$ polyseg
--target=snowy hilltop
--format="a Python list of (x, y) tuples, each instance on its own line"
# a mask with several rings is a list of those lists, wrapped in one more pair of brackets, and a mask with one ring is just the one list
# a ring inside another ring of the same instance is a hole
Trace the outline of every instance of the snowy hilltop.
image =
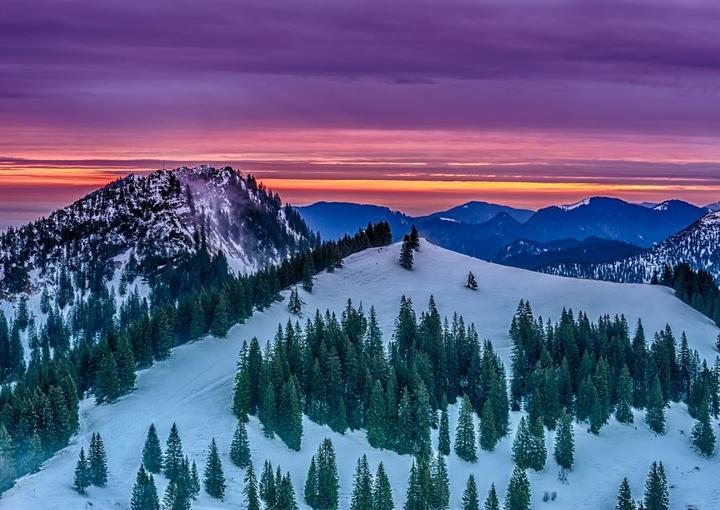
[[(681, 397), (658, 410), (650, 401), (647, 408), (662, 413), (663, 434), (651, 431), (658, 423), (635, 406), (621, 418), (611, 414), (594, 434), (595, 420), (568, 423), (563, 430), (574, 436), (574, 463), (562, 478), (554, 446), (559, 429), (531, 426), (533, 441), (548, 445), (540, 466), (514, 470), (521, 451), (516, 435), (529, 433), (520, 422), (537, 411), (547, 418), (548, 409), (508, 410), (506, 433), (497, 437), (486, 427), (492, 405), (472, 412), (453, 396), (438, 427), (408, 446), (377, 435), (384, 422), (353, 414), (365, 397), (350, 390), (351, 367), (368, 363), (368, 371), (356, 379), (362, 389), (367, 378), (408, 380), (409, 393), (389, 420), (409, 419), (410, 426), (393, 430), (401, 437), (424, 430), (414, 420), (428, 420), (428, 415), (406, 416), (407, 410), (435, 404), (438, 386), (414, 382), (405, 369), (420, 370), (420, 379), (441, 373), (435, 358), (425, 358), (432, 345), (466, 346), (470, 357), (444, 350), (447, 359), (461, 362), (452, 369), (465, 375), (447, 380), (447, 394), (470, 393), (468, 365), (496, 378), (500, 366), (517, 381), (517, 353), (535, 357), (529, 343), (537, 330), (552, 352), (540, 355), (546, 368), (577, 342), (588, 352), (607, 352), (600, 359), (580, 362), (590, 384), (604, 394), (617, 378), (607, 376), (607, 366), (617, 367), (616, 346), (629, 341), (639, 320), (652, 343), (659, 353), (668, 345), (670, 328), (678, 338), (686, 333), (679, 352), (697, 351), (697, 359), (714, 360), (717, 329), (708, 319), (679, 300), (665, 287), (563, 278), (484, 262), (421, 241), (410, 271), (399, 266), (400, 244), (370, 248), (345, 258), (314, 278), (299, 265), (303, 285), (283, 291), (284, 302), (276, 301), (232, 327), (223, 338), (212, 336), (176, 347), (168, 357), (138, 373), (134, 391), (113, 403), (99, 404), (88, 398), (81, 401), (78, 433), (35, 474), (20, 479), (0, 500), (0, 507), (16, 509), (129, 508), (134, 486), (142, 489), (148, 482), (137, 470), (153, 458), (150, 424), (154, 424), (166, 459), (178, 454), (179, 466), (197, 464), (201, 485), (188, 478), (193, 509), (245, 508), (249, 456), (265, 500), (269, 481), (265, 460), (278, 470), (282, 497), (293, 495), (300, 509), (325, 508), (315, 498), (332, 495), (341, 509), (351, 508), (351, 501), (370, 492), (353, 486), (353, 478), (367, 481), (382, 467), (396, 508), (403, 508), (407, 498), (421, 497), (423, 464), (413, 467), (415, 447), (426, 441), (432, 456), (448, 448), (440, 467), (433, 461), (432, 487), (447, 486), (447, 508), (464, 508), (463, 494), (472, 499), (467, 477), (474, 475), (474, 489), (483, 503), (493, 483), (500, 503), (512, 493), (522, 505), (524, 476), (531, 487), (527, 505), (505, 508), (613, 508), (623, 477), (636, 500), (642, 498), (646, 478), (651, 470), (651, 495), (661, 497), (668, 486), (671, 508), (714, 508), (720, 496), (716, 482), (718, 457), (705, 458), (694, 451), (689, 433), (695, 423)], [(107, 482), (88, 486), (83, 495), (73, 488), (73, 479), (84, 481), (78, 452), (92, 444), (97, 458), (97, 433), (103, 438), (107, 459)], [(182, 486), (167, 468), (152, 480), (160, 499), (173, 500)], [(475, 432), (493, 435), (492, 447), (463, 444), (457, 437)], [(374, 385), (385, 400), (396, 393), (384, 382)], [(319, 377), (296, 378), (306, 363)], [(317, 485), (336, 469), (337, 485)], [(535, 319), (527, 321), (529, 308), (517, 304), (522, 300), (532, 304)], [(280, 388), (276, 407), (267, 407), (273, 398), (272, 387)], [(522, 395), (524, 390), (513, 383), (507, 396)], [(448, 429), (455, 440), (453, 446), (441, 444)], [(465, 288), (470, 271), (478, 289)], [(363, 357), (360, 348), (387, 356)], [(681, 385), (669, 387), (668, 394), (683, 393)], [(661, 398), (663, 392), (654, 385), (650, 393)], [(635, 359), (652, 359), (638, 353), (634, 339)], [(272, 370), (248, 370), (254, 363)], [(253, 396), (253, 388), (263, 388), (263, 396)], [(259, 399), (259, 411), (252, 409), (254, 399)], [(394, 376), (371, 367), (388, 368)], [(704, 372), (694, 364), (696, 377)]]

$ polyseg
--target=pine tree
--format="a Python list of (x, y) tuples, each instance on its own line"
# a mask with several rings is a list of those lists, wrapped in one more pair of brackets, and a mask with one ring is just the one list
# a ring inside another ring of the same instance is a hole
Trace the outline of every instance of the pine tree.
[(624, 478), (621, 484), (618, 492), (616, 506), (616, 510), (636, 510), (635, 502), (632, 497), (631, 490), (627, 478)]
[(429, 505), (429, 495), (427, 491), (429, 487), (423, 484), (423, 481), (420, 468), (414, 461), (411, 468), (407, 486), (405, 502), (403, 506), (403, 510), (425, 510)]
[(531, 495), (529, 481), (524, 469), (516, 465), (508, 485), (504, 505), (504, 510), (529, 510)]
[(310, 501), (308, 501), (308, 494), (306, 494), (306, 500), (311, 506), (317, 510), (334, 510), (338, 508), (339, 484), (334, 447), (330, 439), (325, 439), (320, 446), (317, 452), (313, 458), (315, 462), (317, 483), (314, 489), (315, 493), (310, 495)]
[(315, 456), (312, 456), (306, 477), (304, 489), (304, 498), (306, 503), (313, 508), (315, 508), (316, 501), (318, 490), (318, 481), (317, 466), (315, 460)]
[(431, 472), (432, 478), (432, 484), (430, 497), (431, 505), (431, 510), (447, 510), (449, 507), (449, 499), (450, 495), (449, 488), (449, 480), (446, 462), (442, 454), (438, 454), (433, 460)]
[(251, 463), (249, 444), (245, 424), (239, 420), (234, 434), (230, 449), (230, 458), (235, 465), (241, 468), (248, 467)]
[(170, 480), (174, 480), (180, 474), (182, 463), (184, 458), (181, 441), (176, 424), (173, 423), (166, 443), (166, 447), (163, 462), (164, 470), (166, 477)]
[(250, 379), (249, 370), (246, 366), (242, 366), (236, 375), (233, 396), (233, 413), (241, 422), (248, 422), (248, 416), (251, 411), (252, 397), (252, 393), (250, 385)]
[(447, 408), (447, 405), (441, 410), (441, 415), (439, 428), (438, 445), (438, 450), (441, 454), (446, 456), (450, 454), (450, 446), (449, 423)]
[(666, 402), (661, 389), (659, 377), (655, 374), (651, 387), (646, 410), (646, 421), (652, 431), (658, 434), (663, 434), (665, 431), (665, 408)]
[(298, 510), (294, 490), (289, 472), (286, 475), (276, 482), (279, 486), (277, 494), (277, 500), (274, 509), (277, 510)]
[(160, 442), (154, 424), (151, 424), (148, 431), (142, 455), (144, 465), (146, 470), (151, 473), (159, 473), (162, 468), (162, 452)]
[(494, 483), (492, 483), (486, 500), (484, 504), (483, 510), (500, 510), (499, 500)]
[(81, 448), (78, 460), (75, 469), (73, 488), (80, 494), (85, 494), (86, 489), (91, 485), (89, 466), (83, 448)]
[(101, 359), (97, 373), (97, 378), (95, 387), (96, 403), (109, 402), (114, 402), (120, 395), (120, 381), (116, 361), (112, 352), (107, 352)]
[(462, 510), (479, 510), (479, 500), (478, 495), (477, 488), (474, 476), (470, 474), (466, 484), (462, 498)]
[(148, 475), (142, 463), (137, 474), (135, 484), (131, 495), (130, 510), (159, 510), (159, 503), (157, 491), (152, 475)]
[[(271, 438), (274, 436), (276, 416), (275, 418), (276, 401), (274, 389), (268, 375), (264, 375), (263, 380), (259, 410), (259, 418), (262, 424), (265, 437)], [(264, 369), (263, 372), (265, 373), (268, 371)]]
[(292, 314), (298, 316), (302, 316), (302, 305), (304, 304), (300, 297), (296, 286), (291, 289), (288, 304), (288, 311)]
[(522, 416), (518, 425), (512, 446), (512, 454), (514, 462), (522, 469), (530, 468), (531, 460), (530, 455), (532, 438), (525, 419), (525, 416)]
[(197, 467), (195, 461), (193, 460), (190, 477), (190, 491), (194, 499), (199, 495), (201, 487)]
[(410, 245), (413, 250), (419, 250), (420, 244), (418, 231), (415, 225), (412, 225), (410, 234), (409, 235)]
[(213, 315), (210, 330), (213, 335), (219, 338), (225, 337), (231, 325), (229, 306), (227, 299), (224, 292), (219, 292), (217, 302), (213, 311)]
[(209, 448), (209, 452), (204, 474), (204, 486), (206, 491), (211, 497), (222, 500), (224, 498), (225, 484), (225, 480), (220, 457), (214, 437)]
[(633, 399), (633, 389), (629, 371), (627, 366), (623, 366), (618, 384), (618, 401), (615, 412), (616, 419), (621, 423), (632, 423), (634, 418), (631, 408)]
[(252, 464), (249, 464), (245, 473), (243, 493), (247, 510), (260, 510), (260, 501), (257, 481)]
[(645, 486), (644, 498), (643, 503), (646, 510), (669, 510), (670, 506), (669, 501), (669, 495), (667, 482), (662, 462), (653, 462), (648, 475)]
[(695, 449), (702, 455), (708, 457), (712, 456), (715, 448), (716, 438), (710, 421), (710, 417), (708, 407), (707, 398), (704, 398), (698, 407), (697, 415), (698, 419), (692, 430), (692, 443)]
[(414, 262), (413, 250), (409, 236), (406, 235), (403, 240), (400, 255), (399, 263), (403, 268), (408, 270), (412, 270)]
[(541, 417), (537, 417), (534, 425), (529, 428), (530, 434), (530, 447), (529, 458), (530, 460), (529, 467), (537, 471), (541, 471), (544, 467), (546, 462), (547, 454), (545, 434), (543, 423)]
[(315, 272), (313, 260), (312, 255), (308, 252), (304, 258), (302, 284), (303, 289), (307, 292), (311, 293), (313, 289), (313, 279)]
[(464, 395), (459, 414), (458, 423), (456, 429), (454, 448), (457, 456), (462, 459), (469, 462), (473, 462), (477, 461), (475, 430), (472, 405), (467, 395)]
[(88, 465), (90, 477), (90, 482), (94, 485), (101, 487), (105, 486), (107, 482), (107, 458), (103, 442), (99, 433), (93, 433), (91, 440), (88, 457)]
[(478, 286), (477, 282), (473, 273), (471, 270), (468, 274), (467, 281), (465, 286), (470, 289), (473, 290), (477, 290)]
[(383, 448), (386, 444), (385, 424), (386, 419), (385, 412), (386, 407), (384, 391), (381, 383), (378, 379), (374, 384), (370, 399), (366, 423), (368, 443), (375, 448)]
[(373, 489), (373, 502), (371, 510), (394, 510), (395, 508), (390, 483), (381, 461), (377, 469)]
[(273, 508), (275, 504), (277, 491), (272, 464), (267, 460), (265, 460), (259, 484), (259, 494), (261, 498), (265, 503), (267, 508)]
[(574, 462), (574, 432), (572, 420), (572, 416), (568, 413), (566, 409), (563, 409), (555, 434), (554, 455), (557, 464), (564, 470), (571, 470)]
[(494, 416), (495, 415), (491, 400), (489, 397), (485, 402), (482, 412), (481, 421), (479, 429), (479, 442), (480, 446), (483, 450), (490, 451), (494, 450), (498, 440), (497, 435), (497, 431)]
[(353, 488), (350, 506), (350, 510), (362, 510), (371, 509), (373, 500), (372, 494), (373, 484), (372, 475), (369, 469), (366, 456), (364, 454), (358, 461), (356, 468), (353, 484)]

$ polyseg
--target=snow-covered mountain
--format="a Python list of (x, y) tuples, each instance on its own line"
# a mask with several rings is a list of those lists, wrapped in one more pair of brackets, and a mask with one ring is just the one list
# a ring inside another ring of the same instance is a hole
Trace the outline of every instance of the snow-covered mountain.
[(708, 214), (683, 230), (673, 235), (661, 243), (636, 255), (611, 263), (587, 264), (560, 264), (545, 269), (549, 273), (575, 277), (590, 278), (624, 282), (649, 282), (655, 272), (661, 275), (664, 264), (673, 267), (680, 263), (686, 263), (696, 270), (702, 269), (712, 275), (720, 283), (720, 210)]
[(231, 268), (238, 272), (252, 271), (312, 245), (316, 240), (299, 215), (291, 207), (282, 205), (279, 196), (268, 191), (251, 176), (244, 176), (230, 167), (218, 168), (201, 166), (193, 168), (182, 167), (172, 171), (160, 170), (146, 176), (130, 175), (100, 189), (36, 222), (8, 231), (0, 237), (0, 295), (35, 290), (41, 285), (52, 284), (58, 279), (60, 267), (71, 273), (82, 272), (88, 280), (98, 276), (110, 278), (118, 266), (129, 260), (146, 274), (178, 261), (206, 243), (212, 253), (223, 252)]
[[(22, 478), (0, 499), (0, 507), (17, 510), (85, 508), (127, 508), (148, 425), (154, 422), (163, 443), (173, 422), (177, 423), (185, 453), (203, 469), (211, 437), (217, 439), (227, 483), (224, 501), (212, 499), (203, 491), (193, 505), (194, 510), (243, 508), (243, 470), (232, 465), (228, 453), (236, 421), (230, 409), (237, 360), (244, 341), (256, 336), (263, 342), (272, 339), (279, 325), (294, 319), (284, 303), (277, 303), (231, 329), (226, 339), (208, 338), (176, 348), (170, 358), (138, 373), (136, 390), (112, 405), (95, 405), (90, 398), (82, 401), (80, 431), (66, 448), (47, 461), (38, 473)], [(476, 325), (480, 337), (491, 340), (508, 368), (511, 347), (508, 325), (520, 299), (529, 299), (535, 311), (545, 319), (558, 320), (565, 305), (587, 312), (590, 318), (624, 313), (630, 325), (641, 318), (649, 335), (669, 324), (675, 332), (685, 331), (691, 346), (703, 357), (714, 358), (713, 342), (719, 331), (709, 320), (674, 297), (668, 288), (563, 278), (497, 265), (446, 250), (422, 241), (412, 272), (402, 269), (398, 263), (399, 245), (370, 249), (347, 258), (343, 268), (317, 276), (312, 294), (300, 290), (306, 313), (328, 309), (341, 315), (348, 298), (368, 309), (374, 304), (385, 341), (390, 341), (401, 295), (406, 295), (421, 309), (433, 294), (442, 317), (457, 312)], [(720, 495), (717, 485), (717, 458), (701, 458), (691, 449), (689, 431), (693, 423), (682, 404), (671, 404), (667, 411), (668, 431), (664, 436), (651, 433), (638, 410), (633, 425), (622, 425), (613, 418), (598, 436), (587, 432), (586, 425), (575, 424), (576, 462), (565, 483), (558, 480), (558, 469), (551, 454), (553, 433), (547, 431), (548, 464), (542, 472), (528, 471), (532, 492), (532, 508), (551, 508), (555, 510), (613, 508), (618, 483), (627, 476), (634, 495), (641, 495), (649, 464), (657, 460), (663, 461), (670, 486), (671, 508), (715, 508)], [(363, 430), (339, 434), (304, 417), (301, 451), (291, 451), (280, 439), (267, 439), (257, 419), (251, 416), (248, 429), (252, 460), (258, 474), (266, 458), (291, 474), (300, 510), (309, 509), (301, 497), (310, 459), (324, 437), (332, 438), (337, 453), (341, 509), (348, 509), (355, 463), (365, 453), (373, 472), (381, 460), (389, 477), (396, 506), (402, 509), (412, 457), (370, 447)], [(475, 464), (463, 461), (453, 452), (447, 457), (450, 486), (450, 508), (459, 508), (464, 485), (470, 473), (475, 475), (479, 493), (484, 497), (493, 481), (502, 500), (513, 466), (510, 435), (501, 440), (493, 452), (481, 451)], [(101, 433), (108, 453), (109, 478), (107, 488), (90, 487), (85, 497), (72, 490), (73, 472), (80, 448), (87, 445), (92, 432)], [(478, 292), (463, 288), (469, 270), (475, 274), (480, 285)], [(450, 405), (450, 430), (455, 431), (458, 413), (457, 405)], [(160, 475), (155, 478), (160, 494), (166, 489), (167, 479)], [(512, 412), (511, 427), (514, 431), (522, 413)], [(542, 501), (545, 492), (558, 494), (553, 503)], [(437, 444), (437, 431), (433, 431), (433, 444)]]

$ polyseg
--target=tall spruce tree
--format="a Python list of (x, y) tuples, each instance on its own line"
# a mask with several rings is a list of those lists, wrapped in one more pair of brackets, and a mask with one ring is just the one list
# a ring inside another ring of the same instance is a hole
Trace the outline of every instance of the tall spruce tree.
[(514, 462), (522, 469), (530, 468), (531, 462), (532, 438), (526, 422), (525, 416), (522, 416), (518, 425), (512, 445), (512, 454)]
[(157, 491), (152, 475), (148, 475), (142, 463), (136, 477), (136, 481), (132, 492), (130, 504), (130, 510), (159, 510), (159, 503)]
[(554, 456), (557, 463), (563, 470), (569, 470), (573, 467), (575, 450), (574, 439), (574, 430), (572, 420), (572, 416), (563, 408), (555, 434), (554, 452)]
[(228, 301), (224, 291), (218, 293), (217, 301), (214, 307), (210, 331), (215, 336), (221, 338), (225, 337), (231, 325), (230, 313)]
[(411, 231), (408, 237), (409, 237), (410, 245), (413, 250), (419, 250), (420, 244), (418, 231), (415, 225), (412, 225), (411, 230)]
[(78, 460), (75, 467), (73, 487), (79, 494), (85, 494), (86, 490), (91, 484), (89, 466), (85, 454), (84, 449), (81, 447)]
[(623, 366), (618, 383), (618, 401), (616, 405), (615, 414), (617, 420), (621, 423), (632, 423), (634, 418), (631, 407), (633, 400), (633, 391), (632, 382), (630, 378), (630, 372), (627, 366)]
[(372, 475), (369, 468), (366, 456), (364, 454), (357, 462), (353, 483), (353, 488), (351, 497), (350, 510), (359, 510), (372, 509), (373, 499), (373, 482)]
[(262, 500), (264, 501), (267, 508), (273, 508), (276, 502), (276, 497), (277, 491), (275, 477), (271, 462), (267, 460), (265, 460), (259, 484), (259, 493)]
[(706, 457), (712, 456), (714, 452), (716, 440), (710, 419), (708, 407), (707, 397), (705, 397), (698, 407), (697, 413), (697, 422), (693, 427), (691, 436), (693, 445), (697, 452)]
[(276, 480), (276, 484), (279, 486), (277, 492), (277, 498), (274, 510), (298, 510), (294, 490), (289, 471), (285, 475)]
[(368, 442), (375, 448), (383, 448), (386, 444), (386, 409), (385, 394), (381, 382), (376, 379), (371, 394), (366, 422), (367, 436)]
[(446, 456), (450, 454), (450, 445), (449, 422), (448, 414), (446, 405), (441, 411), (441, 415), (440, 419), (438, 439), (438, 450), (441, 454)]
[(414, 263), (413, 248), (409, 236), (406, 235), (403, 240), (400, 253), (399, 263), (403, 268), (408, 270), (412, 270)]
[(175, 423), (173, 423), (166, 443), (166, 447), (164, 455), (163, 464), (165, 476), (170, 480), (176, 479), (181, 472), (182, 463), (184, 458), (181, 441), (177, 427)]
[(395, 508), (394, 502), (392, 496), (392, 492), (389, 480), (383, 466), (382, 462), (380, 462), (377, 469), (374, 482), (373, 491), (373, 502), (371, 510), (394, 510)]
[[(330, 439), (325, 439), (312, 459), (308, 474), (308, 480), (315, 479), (315, 482), (310, 484), (306, 483), (305, 501), (316, 510), (336, 510), (338, 506), (339, 488), (339, 484), (334, 447)], [(315, 474), (311, 473), (313, 465), (315, 466)]]
[(143, 463), (146, 470), (151, 473), (159, 473), (162, 468), (162, 452), (160, 442), (154, 424), (150, 424), (142, 454)]
[(496, 424), (495, 423), (495, 414), (492, 403), (492, 399), (488, 398), (483, 406), (479, 431), (479, 440), (480, 448), (487, 451), (493, 451), (498, 441)]
[(225, 486), (225, 480), (220, 457), (214, 437), (210, 443), (208, 458), (204, 473), (204, 486), (206, 491), (211, 497), (222, 500), (224, 498)]
[(302, 278), (302, 285), (303, 289), (307, 292), (312, 292), (313, 286), (313, 279), (315, 272), (312, 254), (311, 253), (307, 253), (304, 258)]
[(243, 493), (247, 510), (261, 510), (257, 479), (252, 464), (249, 464), (245, 473)]
[(615, 510), (636, 510), (635, 500), (633, 500), (631, 490), (627, 478), (624, 478), (619, 488), (617, 498)]
[(651, 387), (646, 410), (646, 421), (652, 431), (658, 434), (663, 434), (665, 431), (665, 410), (666, 402), (661, 389), (660, 379), (657, 374), (655, 374)]
[(530, 505), (531, 494), (530, 485), (525, 470), (516, 465), (511, 476), (506, 493), (504, 505), (504, 510), (530, 510)]
[(646, 480), (643, 504), (645, 510), (669, 510), (670, 506), (670, 501), (666, 477), (662, 463), (653, 462)]
[(496, 489), (494, 483), (492, 483), (490, 488), (486, 499), (484, 505), (483, 510), (500, 510), (499, 500)]
[(455, 437), (454, 447), (456, 455), (463, 460), (470, 462), (475, 462), (477, 458), (475, 430), (472, 405), (468, 396), (464, 394), (459, 414)]
[(537, 417), (533, 426), (532, 424), (529, 429), (530, 433), (530, 447), (529, 458), (530, 460), (529, 467), (537, 471), (541, 471), (544, 467), (546, 462), (547, 454), (545, 433), (542, 418)]
[(447, 510), (449, 507), (449, 499), (450, 495), (449, 486), (449, 478), (445, 459), (442, 454), (438, 454), (433, 460), (431, 468), (431, 474), (432, 478), (431, 482), (430, 505), (431, 510)]
[(477, 488), (474, 476), (471, 474), (468, 479), (463, 493), (461, 505), (462, 505), (462, 510), (479, 510), (479, 500), (478, 495)]
[(232, 462), (237, 466), (243, 468), (248, 467), (251, 463), (249, 444), (245, 423), (240, 420), (239, 419), (231, 442), (230, 453), (230, 457)]
[(101, 487), (105, 486), (107, 482), (107, 458), (103, 442), (99, 433), (93, 433), (91, 440), (88, 457), (88, 464), (90, 476), (90, 482), (94, 485)]

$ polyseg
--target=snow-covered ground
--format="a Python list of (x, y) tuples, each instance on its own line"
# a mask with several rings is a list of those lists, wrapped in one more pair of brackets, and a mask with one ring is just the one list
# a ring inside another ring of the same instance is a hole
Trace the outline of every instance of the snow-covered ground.
[[(243, 471), (232, 465), (227, 454), (236, 422), (230, 411), (234, 373), (242, 341), (257, 336), (264, 344), (288, 318), (286, 303), (280, 303), (231, 329), (226, 339), (209, 338), (177, 348), (167, 360), (139, 373), (136, 390), (113, 405), (96, 406), (90, 398), (81, 404), (81, 430), (69, 446), (45, 463), (41, 472), (22, 479), (0, 499), (0, 508), (16, 510), (93, 508), (112, 509), (127, 508), (147, 429), (154, 421), (163, 444), (173, 421), (177, 422), (185, 451), (203, 472), (209, 440), (215, 436), (221, 451), (228, 487), (224, 503), (211, 499), (203, 492), (194, 504), (195, 509), (242, 508)], [(307, 313), (330, 308), (340, 312), (349, 297), (368, 308), (375, 305), (385, 336), (389, 341), (401, 294), (411, 297), (418, 312), (426, 307), (430, 293), (435, 296), (441, 315), (462, 314), (467, 322), (474, 322), (482, 338), (491, 339), (509, 367), (509, 323), (519, 300), (526, 298), (544, 319), (557, 319), (563, 306), (586, 311), (593, 320), (601, 314), (625, 314), (631, 326), (641, 317), (648, 337), (669, 323), (678, 336), (685, 330), (691, 344), (704, 357), (715, 359), (713, 344), (718, 332), (708, 319), (673, 297), (669, 290), (660, 287), (568, 279), (492, 264), (433, 246), (423, 241), (412, 272), (398, 266), (399, 245), (369, 250), (347, 258), (344, 269), (318, 276), (312, 295), (301, 291)], [(657, 437), (650, 432), (639, 412), (634, 426), (621, 425), (614, 420), (597, 437), (576, 426), (576, 464), (565, 485), (557, 480), (557, 466), (552, 458), (552, 433), (548, 433), (548, 462), (543, 473), (529, 471), (534, 509), (612, 508), (620, 480), (627, 475), (636, 498), (640, 497), (650, 462), (662, 459), (669, 479), (672, 508), (686, 509), (690, 504), (702, 509), (720, 508), (720, 486), (716, 483), (720, 467), (719, 455), (705, 460), (692, 451), (688, 436), (693, 422), (683, 405), (673, 405), (668, 411), (668, 434)], [(391, 480), (397, 509), (402, 507), (411, 458), (369, 447), (363, 431), (341, 435), (305, 420), (301, 452), (291, 452), (280, 440), (265, 439), (256, 419), (252, 418), (248, 428), (253, 461), (259, 471), (265, 458), (291, 472), (300, 508), (305, 508), (301, 494), (310, 457), (325, 436), (333, 439), (337, 453), (341, 486), (341, 508), (347, 509), (356, 458), (366, 452), (373, 471), (382, 460)], [(492, 481), (503, 497), (512, 468), (511, 437), (506, 437), (493, 453), (480, 452), (477, 464), (466, 463), (451, 454), (448, 464), (451, 486), (451, 508), (458, 508), (468, 474), (474, 474), (483, 499)], [(90, 488), (87, 496), (79, 496), (71, 488), (74, 467), (80, 447), (88, 445), (91, 432), (100, 431), (108, 453), (109, 479), (107, 488)], [(479, 286), (477, 293), (463, 287), (469, 269), (476, 275)], [(542, 499), (544, 492), (557, 492), (557, 501), (544, 503)], [(457, 406), (451, 406), (451, 434), (457, 415)], [(161, 476), (157, 478), (161, 495), (167, 481)], [(512, 414), (512, 427), (519, 421), (519, 413)]]

